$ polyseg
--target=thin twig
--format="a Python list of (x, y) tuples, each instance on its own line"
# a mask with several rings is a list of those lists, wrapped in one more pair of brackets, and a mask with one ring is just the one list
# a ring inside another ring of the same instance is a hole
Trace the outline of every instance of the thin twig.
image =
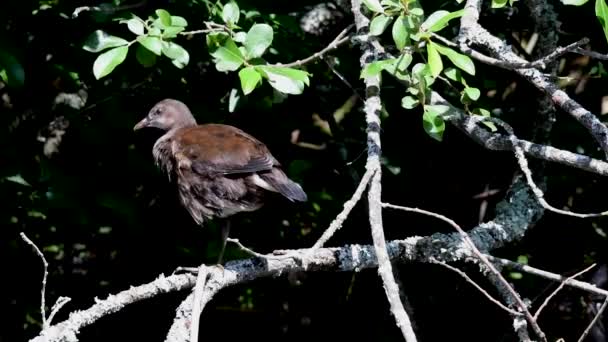
[(480, 259), (507, 290), (519, 308), (524, 314), (525, 318), (542, 340), (546, 342), (546, 337), (529, 311), (526, 305), (518, 294), (502, 275), (483, 253), (481, 253), (469, 236), (456, 222), (443, 215), (418, 208), (413, 208), (395, 205), (388, 203), (382, 203), (383, 207), (388, 208), (418, 213), (434, 217), (443, 221), (449, 224), (458, 231), (462, 238), (469, 246), (475, 255)]
[(436, 39), (449, 47), (458, 49), (465, 54), (486, 64), (499, 67), (510, 70), (520, 69), (535, 68), (544, 69), (548, 63), (569, 52), (574, 52), (579, 53), (580, 46), (587, 44), (590, 40), (588, 38), (584, 38), (578, 41), (563, 47), (559, 47), (554, 51), (546, 56), (531, 62), (511, 62), (497, 59), (483, 54), (469, 47), (470, 46), (455, 43), (435, 33), (431, 33), (432, 37)]
[(520, 272), (524, 272), (550, 280), (558, 282), (562, 282), (568, 286), (605, 297), (608, 297), (608, 291), (597, 287), (595, 285), (573, 279), (568, 278), (558, 274), (512, 261), (507, 259), (498, 258), (487, 254), (485, 256), (494, 263), (509, 267)]
[(608, 54), (602, 54), (594, 51), (586, 50), (579, 48), (578, 48), (573, 51), (574, 52), (583, 55), (602, 60), (608, 60)]
[(511, 141), (516, 158), (521, 170), (525, 176), (528, 184), (532, 190), (540, 204), (546, 209), (558, 214), (580, 218), (591, 218), (604, 216), (608, 215), (608, 211), (604, 211), (599, 213), (577, 213), (556, 208), (550, 205), (544, 198), (544, 193), (536, 184), (533, 179), (532, 172), (528, 166), (528, 162), (522, 147), (520, 144), (518, 139), (515, 135), (512, 127), (503, 121), (492, 117), (474, 116), (472, 120), (483, 121), (490, 121), (502, 127), (507, 133), (510, 141)]
[(467, 274), (459, 269), (448, 264), (444, 262), (433, 258), (433, 259), (429, 260), (433, 263), (438, 264), (458, 274), (480, 291), (483, 295), (502, 309), (513, 315), (520, 316), (523, 314), (513, 310), (509, 308), (493, 297), (485, 290), (479, 285), (472, 280)]
[(45, 306), (45, 296), (46, 288), (48, 273), (48, 263), (43, 254), (33, 241), (30, 240), (25, 234), (26, 233), (21, 232), (20, 235), (23, 240), (33, 248), (36, 253), (42, 261), (44, 269), (41, 292), (41, 305), (40, 309), (42, 318), (42, 322), (43, 330), (49, 328), (49, 323), (47, 322)]
[(324, 231), (322, 235), (315, 243), (310, 250), (314, 250), (322, 247), (333, 235), (336, 231), (340, 229), (350, 213), (355, 206), (359, 201), (363, 193), (367, 187), (374, 172), (374, 170), (367, 169), (363, 176), (351, 198), (343, 204), (343, 209), (330, 224), (328, 228)]
[(58, 298), (56, 302), (51, 309), (51, 311), (47, 320), (47, 324), (50, 326), (51, 325), (55, 315), (64, 305), (71, 301), (71, 298), (62, 296)]
[(350, 40), (350, 37), (346, 37), (346, 34), (353, 28), (354, 24), (351, 24), (340, 32), (327, 46), (320, 51), (315, 53), (307, 58), (284, 64), (280, 63), (275, 64), (276, 66), (287, 67), (295, 67), (302, 66), (309, 63), (314, 61), (322, 57), (329, 52), (339, 47)]
[(565, 286), (567, 281), (571, 280), (587, 272), (597, 265), (595, 263), (579, 272), (563, 280), (560, 284), (544, 301), (538, 309), (534, 315), (534, 318), (537, 319), (542, 311), (548, 304), (551, 299)]
[(583, 342), (586, 337), (589, 333), (591, 329), (595, 324), (602, 314), (608, 305), (608, 296), (604, 301), (598, 312), (593, 319), (589, 324), (582, 334), (578, 340), (578, 342)]

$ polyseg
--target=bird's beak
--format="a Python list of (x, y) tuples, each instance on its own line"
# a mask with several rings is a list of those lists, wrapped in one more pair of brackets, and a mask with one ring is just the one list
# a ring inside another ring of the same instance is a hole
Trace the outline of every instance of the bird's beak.
[(144, 118), (134, 126), (133, 130), (135, 131), (143, 128), (148, 127), (149, 123), (149, 121), (148, 117), (146, 117)]

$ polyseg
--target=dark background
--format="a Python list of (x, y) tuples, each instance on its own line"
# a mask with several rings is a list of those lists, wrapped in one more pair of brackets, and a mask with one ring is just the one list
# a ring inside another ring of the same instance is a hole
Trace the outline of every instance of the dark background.
[[(304, 94), (273, 103), (273, 91), (267, 84), (244, 99), (232, 114), (228, 109), (228, 93), (239, 86), (237, 75), (216, 72), (201, 35), (179, 41), (190, 52), (190, 63), (181, 71), (162, 58), (154, 68), (142, 68), (132, 55), (107, 78), (95, 80), (91, 71), (95, 55), (80, 48), (89, 34), (98, 28), (119, 36), (129, 36), (126, 26), (111, 21), (111, 17), (90, 11), (72, 19), (75, 7), (100, 4), (81, 1), (5, 1), (0, 4), (0, 53), (5, 62), (9, 56), (24, 69), (25, 80), (0, 86), (0, 255), (2, 274), (0, 341), (22, 341), (36, 336), (41, 326), (39, 307), (42, 266), (40, 260), (18, 236), (23, 231), (38, 244), (50, 262), (46, 304), (50, 307), (60, 295), (73, 298), (54, 319), (59, 323), (72, 311), (89, 307), (94, 299), (154, 280), (160, 273), (169, 274), (177, 267), (216, 262), (219, 233), (217, 222), (198, 228), (178, 203), (175, 191), (154, 165), (150, 151), (159, 131), (132, 132), (132, 128), (157, 101), (171, 96), (188, 104), (200, 123), (212, 122), (233, 124), (262, 140), (308, 193), (310, 201), (300, 205), (278, 200), (257, 212), (236, 217), (231, 235), (258, 252), (311, 246), (351, 196), (364, 170), (366, 152), (365, 124), (360, 100), (328, 136), (315, 125), (314, 114), (328, 121), (354, 93), (322, 61), (306, 67), (314, 76)], [(240, 285), (221, 292), (203, 312), (201, 334), (233, 341), (258, 338), (296, 341), (342, 339), (401, 341), (375, 269), (354, 274), (316, 273), (287, 275)], [(442, 143), (432, 140), (422, 129), (420, 109), (407, 111), (399, 107), (404, 88), (385, 76), (382, 96), (388, 113), (383, 119), (383, 201), (438, 211), (467, 228), (477, 225), (481, 201), (472, 197), (488, 188), (501, 190), (490, 198), (486, 219), (492, 218), (494, 205), (503, 198), (517, 169), (512, 153), (486, 151), (453, 127), (448, 127)], [(407, 264), (397, 268), (421, 341), (458, 340), (515, 341), (511, 318), (455, 274), (437, 265)], [(531, 265), (569, 275), (595, 262), (599, 265), (582, 278), (605, 277), (606, 247), (606, 220), (576, 220), (547, 213), (523, 240), (493, 254), (515, 260), (525, 256)], [(132, 305), (81, 330), (81, 341), (163, 341), (178, 306), (186, 292), (166, 295)], [(478, 76), (468, 82), (482, 90), (481, 103), (512, 125), (521, 138), (531, 138), (539, 92), (512, 73), (476, 63)], [(268, 57), (271, 62), (289, 62), (317, 52), (334, 37), (330, 33), (319, 36), (303, 34), (297, 20), (316, 3), (309, 1), (238, 1), (241, 10), (258, 10), (262, 15), (258, 20), (274, 24), (276, 55)], [(587, 212), (606, 210), (605, 178), (554, 164), (547, 164), (548, 200), (557, 207)], [(577, 338), (590, 320), (591, 295), (564, 288), (545, 310), (539, 322), (552, 340)], [(574, 77), (565, 89), (588, 109), (599, 114), (601, 99), (607, 91), (602, 64), (584, 57), (567, 55), (558, 75)], [(560, 45), (588, 36), (595, 51), (606, 52), (606, 42), (590, 3), (579, 8), (554, 4), (561, 20)], [(530, 37), (533, 26), (522, 3), (512, 9), (484, 11), (483, 25), (516, 46), (516, 37)], [(387, 211), (384, 220), (388, 239), (452, 231), (443, 223), (416, 215)], [(601, 158), (594, 142), (579, 124), (561, 111), (550, 141), (555, 146)], [(188, 20), (190, 29), (199, 29), (207, 16), (205, 4), (195, 1), (146, 1), (130, 11), (145, 18), (161, 7)], [(366, 212), (367, 204), (364, 198), (328, 245), (339, 246), (348, 243), (371, 243)], [(505, 273), (517, 289), (537, 307), (556, 285), (530, 275)], [(365, 92), (359, 79), (359, 48), (347, 46), (332, 54), (341, 62), (336, 67), (361, 95)], [(79, 90), (88, 96), (83, 109), (52, 104), (61, 92), (77, 100)], [(53, 136), (62, 125), (65, 129), (56, 153), (45, 156), (43, 137)], [(303, 141), (326, 146), (323, 150), (308, 149), (289, 143), (293, 130), (300, 130)], [(494, 293), (475, 267), (459, 265), (485, 288)], [(226, 255), (230, 259), (247, 257), (230, 245)], [(426, 14), (436, 10), (441, 2), (424, 2)], [(350, 20), (348, 12), (333, 31), (340, 31)], [(19, 174), (28, 185), (9, 180)], [(459, 8), (455, 2), (444, 7), (451, 10)], [(451, 38), (456, 31), (445, 30), (444, 34)]]

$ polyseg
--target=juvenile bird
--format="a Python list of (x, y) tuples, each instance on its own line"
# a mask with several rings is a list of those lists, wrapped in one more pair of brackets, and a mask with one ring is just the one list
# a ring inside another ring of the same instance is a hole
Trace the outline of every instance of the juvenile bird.
[[(197, 224), (201, 225), (213, 218), (227, 218), (240, 212), (254, 211), (262, 207), (268, 192), (278, 193), (294, 202), (303, 202), (307, 200), (307, 196), (300, 185), (287, 177), (280, 164), (273, 156), (265, 145), (254, 137), (235, 127), (221, 124), (208, 124), (198, 125), (189, 108), (183, 103), (174, 99), (164, 99), (153, 106), (148, 115), (134, 126), (134, 131), (147, 127), (154, 127), (165, 131), (164, 135), (157, 140), (153, 147), (153, 155), (156, 165), (166, 172), (169, 179), (176, 182), (181, 203)], [(222, 246), (219, 259), (221, 261), (229, 231), (229, 220), (222, 227)]]

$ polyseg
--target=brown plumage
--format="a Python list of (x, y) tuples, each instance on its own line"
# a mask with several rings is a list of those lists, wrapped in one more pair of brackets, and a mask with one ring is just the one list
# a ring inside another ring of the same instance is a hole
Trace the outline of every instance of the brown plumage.
[(298, 184), (287, 177), (278, 162), (263, 143), (236, 127), (219, 124), (210, 124), (198, 125), (187, 106), (182, 102), (172, 99), (166, 99), (157, 103), (150, 111), (133, 129), (137, 130), (146, 127), (154, 127), (164, 130), (165, 134), (156, 141), (153, 148), (153, 155), (157, 165), (163, 169), (169, 177), (176, 181), (181, 202), (196, 222), (200, 225), (214, 217), (226, 218), (240, 212), (254, 211), (263, 206), (265, 197), (268, 192), (276, 192), (295, 202), (307, 201), (307, 195)]

